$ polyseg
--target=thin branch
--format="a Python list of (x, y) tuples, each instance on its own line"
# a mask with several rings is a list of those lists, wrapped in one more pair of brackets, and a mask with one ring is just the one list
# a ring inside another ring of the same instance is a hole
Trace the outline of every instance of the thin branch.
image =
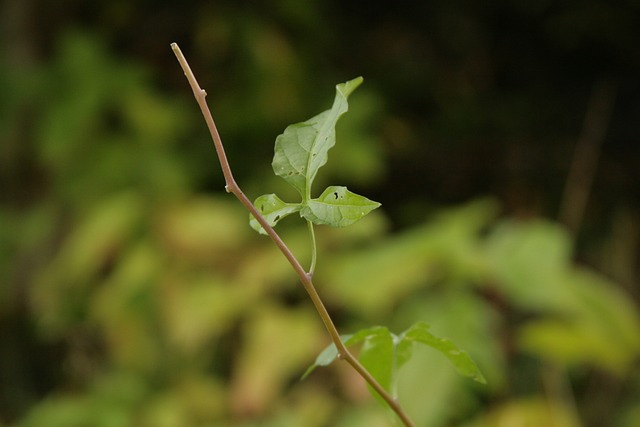
[(386, 402), (402, 421), (406, 427), (414, 427), (413, 422), (400, 406), (397, 400), (392, 397), (349, 351), (342, 341), (339, 333), (312, 282), (312, 274), (307, 274), (301, 264), (281, 238), (242, 191), (234, 179), (216, 126), (206, 101), (206, 93), (199, 85), (177, 43), (172, 43), (171, 47), (181, 66), (193, 91), (196, 100), (202, 112), (212, 137), (226, 183), (225, 190), (236, 196), (239, 200), (258, 222), (278, 247), (299, 277), (302, 284), (313, 303), (338, 351), (339, 358), (350, 364), (359, 374)]

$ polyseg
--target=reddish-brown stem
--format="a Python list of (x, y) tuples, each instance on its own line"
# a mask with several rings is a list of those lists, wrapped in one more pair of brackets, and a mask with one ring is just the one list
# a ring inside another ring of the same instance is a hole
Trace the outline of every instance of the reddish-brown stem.
[(266, 220), (242, 191), (235, 181), (218, 131), (206, 101), (206, 92), (201, 88), (180, 49), (176, 43), (172, 43), (171, 47), (177, 58), (185, 74), (204, 117), (212, 137), (225, 180), (225, 189), (237, 197), (244, 206), (255, 218), (264, 229), (280, 250), (298, 275), (303, 286), (313, 303), (337, 349), (340, 359), (344, 360), (353, 367), (364, 380), (382, 397), (401, 420), (406, 427), (414, 427), (413, 422), (400, 406), (397, 400), (392, 397), (350, 352), (341, 340), (339, 333), (313, 284), (311, 275), (306, 272), (298, 260), (274, 229)]

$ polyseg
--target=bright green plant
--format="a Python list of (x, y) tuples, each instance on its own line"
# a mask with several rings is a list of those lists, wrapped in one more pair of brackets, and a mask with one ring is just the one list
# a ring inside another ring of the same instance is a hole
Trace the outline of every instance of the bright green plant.
[[(316, 259), (316, 249), (313, 223), (338, 227), (350, 225), (381, 205), (349, 191), (346, 187), (334, 186), (327, 187), (318, 198), (311, 198), (311, 187), (319, 169), (328, 161), (328, 151), (336, 144), (335, 127), (338, 120), (348, 109), (347, 97), (364, 81), (361, 77), (351, 81), (338, 85), (335, 100), (332, 108), (304, 122), (289, 126), (276, 140), (274, 158), (272, 164), (274, 173), (284, 179), (298, 191), (302, 198), (301, 203), (286, 203), (274, 194), (262, 195), (253, 203), (272, 228), (282, 219), (296, 211), (307, 221), (313, 244), (312, 260), (309, 275), (314, 273)], [(267, 234), (254, 216), (250, 216), (250, 225), (263, 234)]]
[[(471, 358), (450, 341), (432, 335), (427, 324), (418, 322), (399, 335), (392, 334), (386, 327), (375, 327), (362, 330), (351, 335), (340, 336), (312, 281), (316, 260), (314, 224), (341, 227), (353, 224), (381, 204), (351, 192), (346, 187), (328, 186), (317, 199), (312, 197), (312, 184), (319, 170), (327, 161), (329, 151), (336, 143), (335, 128), (337, 121), (348, 109), (347, 97), (363, 82), (361, 77), (336, 86), (336, 96), (332, 108), (304, 122), (289, 126), (276, 140), (274, 158), (272, 164), (275, 174), (283, 178), (298, 191), (302, 199), (299, 203), (286, 203), (274, 194), (260, 196), (252, 204), (235, 181), (214, 121), (205, 100), (207, 94), (199, 85), (179, 47), (174, 43), (172, 48), (185, 73), (210, 130), (226, 182), (226, 191), (235, 195), (250, 213), (250, 224), (256, 230), (271, 237), (298, 275), (332, 339), (332, 344), (323, 351), (307, 371), (305, 376), (318, 366), (326, 366), (338, 358), (346, 361), (360, 374), (377, 396), (389, 406), (406, 426), (414, 426), (413, 422), (398, 402), (396, 392), (397, 371), (411, 358), (414, 343), (424, 344), (442, 353), (461, 374), (484, 384), (484, 378)], [(312, 242), (312, 261), (308, 271), (304, 269), (299, 261), (276, 232), (274, 228), (281, 219), (296, 212), (307, 222)], [(361, 344), (358, 358), (354, 357), (346, 346)]]

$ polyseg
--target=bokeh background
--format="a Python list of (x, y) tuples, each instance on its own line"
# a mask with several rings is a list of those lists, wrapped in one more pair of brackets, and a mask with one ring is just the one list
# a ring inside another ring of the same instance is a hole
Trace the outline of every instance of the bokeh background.
[[(458, 376), (439, 353), (420, 349), (402, 373), (399, 398), (419, 426), (594, 426), (635, 427), (640, 424), (639, 234), (640, 230), (640, 5), (632, 0), (527, 1), (523, 0), (390, 2), (322, 0), (207, 1), (79, 0), (2, 0), (0, 18), (0, 425), (28, 427), (388, 426), (393, 420), (347, 367), (337, 363), (298, 380), (329, 340), (294, 274), (271, 243), (251, 230), (243, 208), (223, 191), (224, 183), (204, 122), (168, 44), (178, 41), (206, 91), (238, 182), (251, 198), (273, 191), (290, 200), (295, 195), (270, 170), (274, 141), (287, 125), (306, 119), (331, 106), (335, 84), (363, 75), (366, 83), (350, 97), (350, 111), (338, 125), (338, 142), (315, 184), (318, 192), (327, 184), (344, 185), (384, 205), (350, 229), (318, 229), (319, 263), (315, 281), (342, 333), (380, 324), (399, 332), (420, 319), (432, 324), (433, 332), (451, 339), (475, 358), (489, 382), (482, 387)], [(310, 258), (305, 226), (292, 219), (278, 225), (285, 239), (306, 264)]]

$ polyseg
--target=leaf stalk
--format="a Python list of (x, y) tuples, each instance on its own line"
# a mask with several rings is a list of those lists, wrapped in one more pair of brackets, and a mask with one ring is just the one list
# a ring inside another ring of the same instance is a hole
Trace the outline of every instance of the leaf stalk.
[(311, 256), (311, 262), (308, 274), (311, 278), (315, 271), (317, 256), (317, 247), (313, 222), (307, 219), (306, 221), (307, 223), (311, 240), (312, 251)]

